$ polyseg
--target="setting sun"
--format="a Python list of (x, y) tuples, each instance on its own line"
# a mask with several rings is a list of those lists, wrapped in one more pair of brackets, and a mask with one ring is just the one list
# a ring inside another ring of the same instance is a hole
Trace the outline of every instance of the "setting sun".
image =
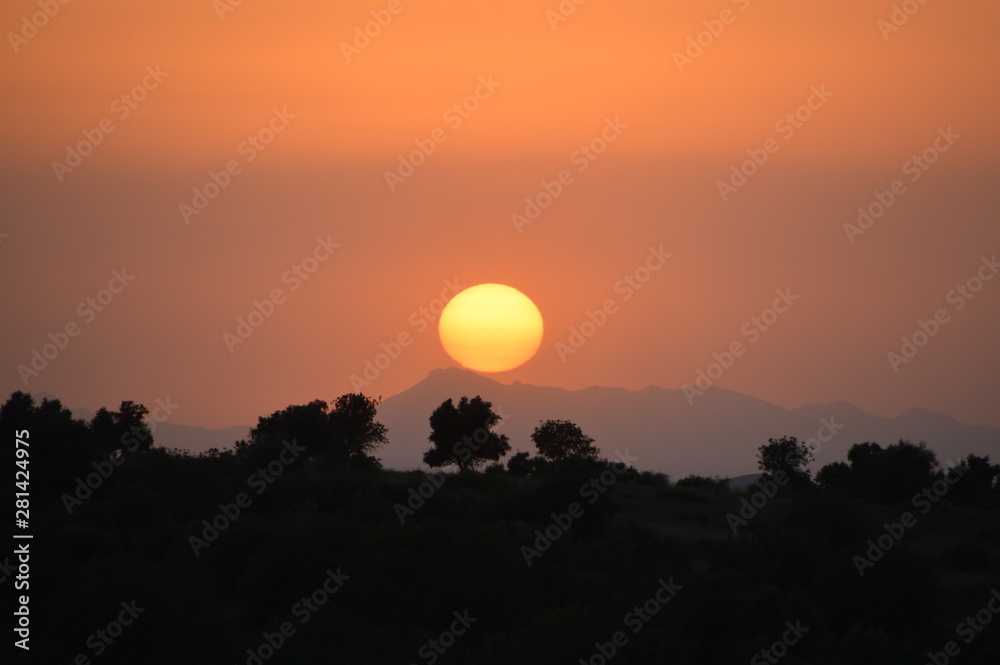
[(514, 369), (533, 357), (542, 341), (543, 323), (539, 310), (527, 296), (512, 287), (491, 283), (477, 285), (461, 292), (450, 301), (440, 316), (439, 332), (444, 350), (457, 362), (469, 369), (487, 372), (499, 372)]

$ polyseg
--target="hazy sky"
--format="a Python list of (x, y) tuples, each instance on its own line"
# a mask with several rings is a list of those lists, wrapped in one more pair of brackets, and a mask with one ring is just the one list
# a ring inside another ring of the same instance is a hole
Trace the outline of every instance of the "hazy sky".
[[(0, 10), (6, 40), (0, 68), (3, 166), (0, 275), (4, 283), (0, 332), (0, 389), (54, 393), (69, 405), (91, 407), (169, 397), (178, 406), (173, 421), (214, 427), (245, 423), (288, 404), (337, 397), (403, 332), (413, 339), (363, 390), (384, 397), (404, 390), (435, 368), (454, 365), (437, 340), (434, 301), (460, 287), (493, 281), (517, 287), (537, 303), (547, 326), (539, 354), (522, 367), (494, 378), (570, 388), (691, 384), (736, 342), (743, 351), (713, 382), (787, 407), (845, 399), (884, 417), (918, 406), (942, 411), (969, 423), (1000, 426), (1000, 283), (990, 259), (1000, 253), (998, 148), (1000, 144), (1000, 5), (979, 0), (918, 3), (875, 0), (788, 3), (775, 0), (631, 2), (400, 0), (367, 2), (179, 0), (171, 3), (69, 2), (48, 18), (35, 0), (10, 0)], [(610, 299), (613, 311), (572, 354), (557, 346)], [(238, 320), (257, 309), (274, 310), (238, 344)], [(858, 227), (859, 206), (877, 213)], [(547, 205), (537, 215), (525, 198)]]

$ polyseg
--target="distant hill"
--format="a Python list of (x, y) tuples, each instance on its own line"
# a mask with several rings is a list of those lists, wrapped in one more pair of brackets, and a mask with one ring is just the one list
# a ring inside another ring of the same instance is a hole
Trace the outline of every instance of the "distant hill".
[[(166, 448), (185, 450), (195, 453), (201, 453), (213, 448), (224, 449), (233, 447), (236, 441), (247, 437), (251, 428), (247, 426), (236, 426), (214, 429), (178, 424), (166, 421), (153, 424), (153, 439), (156, 446)], [(80, 418), (89, 422), (95, 415), (93, 410), (80, 408), (71, 410), (75, 418)], [(45, 393), (38, 393), (33, 395), (38, 402), (43, 398), (55, 399), (55, 396)], [(109, 405), (110, 409), (115, 410), (118, 405)]]
[[(558, 419), (575, 421), (606, 455), (613, 458), (616, 450), (629, 451), (639, 469), (667, 472), (674, 481), (690, 474), (731, 478), (735, 488), (755, 480), (757, 448), (769, 439), (789, 435), (806, 441), (828, 425), (838, 429), (828, 442), (821, 442), (813, 468), (844, 459), (852, 444), (870, 440), (887, 446), (902, 439), (927, 442), (943, 464), (973, 452), (1000, 461), (1000, 429), (965, 425), (948, 416), (924, 409), (912, 409), (890, 420), (874, 416), (846, 401), (787, 409), (735, 392), (715, 387), (689, 404), (682, 391), (651, 386), (640, 390), (600, 387), (570, 390), (519, 383), (504, 385), (486, 376), (458, 368), (438, 369), (409, 389), (385, 400), (379, 407), (378, 419), (388, 427), (390, 443), (377, 453), (387, 468), (407, 470), (422, 467), (422, 455), (428, 448), (429, 416), (445, 399), (479, 395), (490, 401), (505, 419), (498, 430), (509, 437), (513, 451), (536, 452), (529, 435), (541, 420)], [(249, 425), (210, 429), (167, 422), (158, 423), (154, 435), (156, 446), (200, 452), (216, 447), (227, 448), (248, 435)], [(90, 420), (94, 412), (78, 409), (73, 415)]]
[(213, 429), (162, 422), (157, 424), (153, 437), (156, 445), (162, 447), (187, 450), (194, 452), (203, 452), (213, 448), (223, 449), (232, 448), (237, 440), (247, 438), (250, 431), (250, 426), (234, 426), (223, 428)]
[[(760, 472), (736, 477), (729, 478), (728, 483), (728, 488), (735, 490), (742, 490), (757, 482), (761, 476)], [(674, 479), (679, 481), (679, 478)]]
[(391, 443), (378, 452), (386, 467), (400, 469), (421, 468), (423, 452), (428, 448), (429, 415), (444, 399), (480, 395), (505, 417), (499, 431), (508, 435), (513, 451), (535, 451), (529, 435), (542, 419), (565, 419), (577, 423), (609, 457), (625, 449), (638, 458), (634, 464), (638, 469), (664, 471), (676, 480), (688, 474), (733, 477), (756, 473), (756, 450), (769, 438), (790, 435), (806, 441), (828, 425), (837, 430), (829, 441), (820, 445), (813, 469), (833, 461), (844, 460), (851, 444), (870, 440), (887, 446), (902, 439), (927, 442), (943, 464), (972, 452), (1000, 459), (1000, 429), (965, 425), (948, 416), (917, 408), (890, 419), (876, 417), (845, 401), (787, 409), (728, 390), (713, 388), (690, 404), (681, 391), (652, 386), (634, 391), (621, 388), (592, 387), (574, 391), (519, 383), (505, 385), (471, 371), (453, 368), (432, 371), (425, 379), (404, 392), (386, 399), (379, 408), (379, 420), (387, 426)]

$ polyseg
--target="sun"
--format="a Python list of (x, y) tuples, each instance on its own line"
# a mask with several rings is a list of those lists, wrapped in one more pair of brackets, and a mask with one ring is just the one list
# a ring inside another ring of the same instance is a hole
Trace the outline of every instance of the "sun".
[(450, 300), (440, 316), (439, 333), (442, 344), (448, 355), (464, 367), (483, 372), (501, 372), (517, 368), (535, 355), (543, 337), (543, 321), (539, 310), (531, 300), (517, 289), (502, 284), (486, 283), (465, 289)]

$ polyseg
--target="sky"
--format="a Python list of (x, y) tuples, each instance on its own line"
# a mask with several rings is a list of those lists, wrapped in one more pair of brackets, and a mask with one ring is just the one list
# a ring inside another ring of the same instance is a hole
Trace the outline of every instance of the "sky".
[(161, 3), (10, 0), (0, 7), (2, 111), (0, 392), (52, 393), (74, 408), (170, 399), (174, 422), (211, 427), (245, 424), (282, 407), (359, 390), (384, 398), (409, 388), (435, 368), (455, 366), (436, 336), (436, 314), (453, 293), (478, 283), (506, 283), (531, 297), (543, 315), (546, 333), (536, 357), (495, 379), (569, 388), (716, 385), (787, 407), (847, 400), (876, 415), (893, 416), (913, 407), (937, 410), (970, 424), (1000, 426), (1000, 303), (998, 198), (1000, 5), (974, 0), (941, 2), (846, 0), (842, 2), (525, 0), (491, 3), (427, 0), (361, 2), (196, 0)]

